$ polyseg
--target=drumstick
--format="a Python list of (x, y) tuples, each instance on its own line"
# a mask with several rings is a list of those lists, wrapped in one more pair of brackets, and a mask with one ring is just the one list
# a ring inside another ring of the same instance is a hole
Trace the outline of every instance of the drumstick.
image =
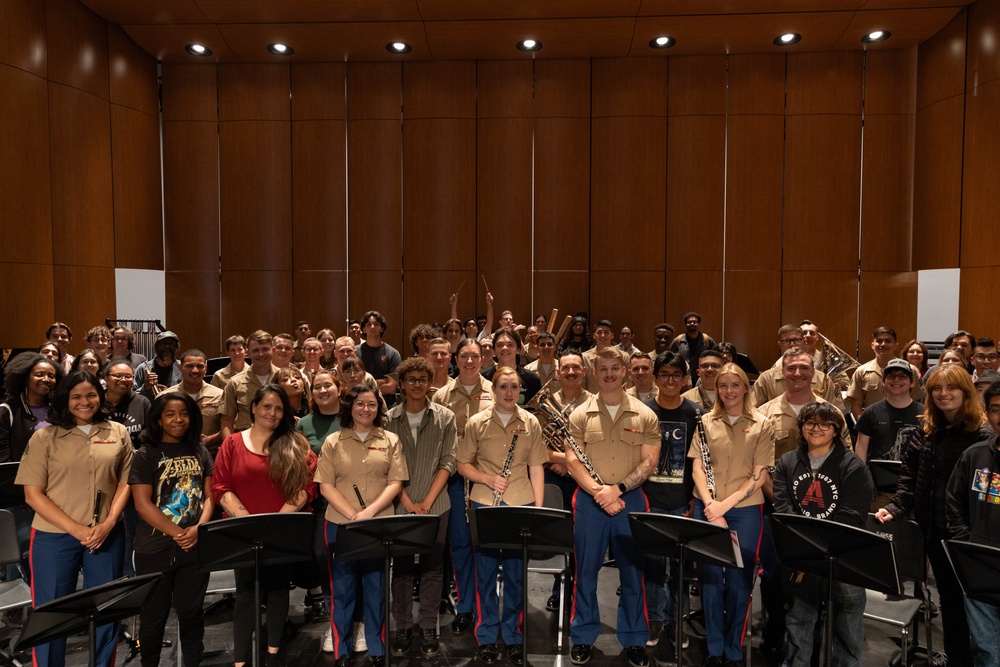
[(490, 290), (487, 283), (486, 282), (485, 277), (482, 273), (481, 275), (482, 279), (484, 283), (487, 293), (490, 293)]
[(555, 322), (559, 312), (559, 308), (553, 308), (548, 321), (547, 330), (548, 333), (553, 333), (555, 326)]
[(459, 287), (455, 292), (456, 297), (460, 292), (465, 283), (467, 279), (467, 277), (463, 278), (462, 282)]
[(572, 320), (571, 316), (567, 315), (564, 319), (562, 324), (559, 329), (555, 337), (557, 341), (561, 340), (566, 331), (569, 327)]

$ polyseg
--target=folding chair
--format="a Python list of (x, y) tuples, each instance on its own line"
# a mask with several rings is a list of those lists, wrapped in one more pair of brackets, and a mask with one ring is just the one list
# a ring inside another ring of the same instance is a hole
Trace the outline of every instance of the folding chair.
[[(560, 652), (564, 650), (565, 623), (567, 615), (566, 599), (567, 601), (570, 575), (570, 561), (569, 554), (547, 554), (530, 555), (528, 569), (529, 573), (553, 574), (559, 578), (560, 596), (557, 626), (557, 645)], [(560, 488), (553, 484), (546, 484), (544, 488), (544, 507), (554, 509), (564, 509), (562, 492)]]
[[(0, 510), (0, 569), (8, 564), (19, 563), (21, 558), (16, 532), (15, 520), (13, 514), (7, 510)], [(30, 607), (32, 602), (30, 588), (21, 578), (14, 581), (0, 582), (0, 612), (8, 611)], [(14, 667), (21, 667), (21, 663), (15, 659), (12, 652), (5, 648), (0, 648), (0, 663)]]

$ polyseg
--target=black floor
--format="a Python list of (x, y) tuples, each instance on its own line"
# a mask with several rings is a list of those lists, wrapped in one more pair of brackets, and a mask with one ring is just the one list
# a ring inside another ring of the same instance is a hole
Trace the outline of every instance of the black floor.
[[(570, 667), (568, 628), (562, 652), (557, 645), (556, 613), (545, 611), (544, 606), (552, 585), (551, 576), (532, 573), (529, 577), (529, 602), (531, 607), (527, 616), (528, 660), (532, 667)], [(302, 604), (303, 590), (292, 591), (290, 618), (291, 635), (282, 648), (282, 661), (289, 667), (334, 667), (333, 655), (321, 653), (321, 643), (329, 621), (310, 621)], [(628, 663), (615, 634), (617, 572), (612, 569), (604, 569), (598, 587), (601, 603), (603, 627), (590, 664), (596, 667), (627, 667)], [(410, 655), (404, 658), (390, 658), (391, 665), (410, 667), (425, 664), (435, 667), (463, 667), (470, 663), (475, 667), (480, 664), (475, 660), (476, 644), (471, 632), (457, 637), (450, 633), (451, 615), (441, 614), (441, 655), (427, 661), (419, 656), (419, 641), (414, 641)], [(201, 665), (232, 665), (232, 606), (223, 604), (206, 616), (206, 653)], [(899, 634), (887, 625), (866, 621), (863, 665), (868, 666), (887, 665), (898, 646), (891, 639)], [(70, 639), (67, 667), (85, 667), (88, 658), (84, 636)], [(659, 645), (649, 649), (654, 667), (664, 667), (673, 664), (672, 651), (665, 637), (661, 637)], [(759, 596), (755, 595), (753, 620), (755, 633), (751, 640), (750, 665), (765, 665), (758, 652), (760, 612)], [(684, 665), (701, 665), (704, 658), (704, 643), (692, 636), (690, 648), (684, 651)], [(120, 643), (117, 656), (117, 666), (129, 664), (139, 667), (138, 655), (128, 661), (129, 645)], [(163, 647), (160, 664), (164, 667), (174, 667), (177, 663), (176, 647)], [(941, 648), (940, 619), (934, 619), (933, 646)], [(353, 663), (356, 667), (368, 667), (371, 663), (366, 653), (355, 655)], [(167, 629), (167, 637), (176, 641), (176, 627), (172, 616)], [(6, 646), (10, 630), (4, 627), (0, 632)], [(30, 654), (18, 656), (30, 665)], [(207, 604), (216, 601), (218, 597), (209, 597)], [(910, 664), (924, 664), (919, 658)], [(500, 662), (500, 667), (506, 667), (510, 663)]]

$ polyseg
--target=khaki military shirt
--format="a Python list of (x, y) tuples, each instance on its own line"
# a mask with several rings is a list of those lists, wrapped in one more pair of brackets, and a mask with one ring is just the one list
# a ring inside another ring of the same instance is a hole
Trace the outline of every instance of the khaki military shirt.
[[(786, 388), (781, 365), (763, 372), (752, 387), (752, 398), (754, 405), (758, 407), (786, 393)], [(815, 369), (811, 385), (814, 395), (819, 396), (842, 411), (844, 407), (843, 400), (837, 390), (835, 383), (827, 381), (827, 375)]]
[[(515, 506), (531, 504), (535, 500), (528, 473), (529, 466), (546, 464), (548, 457), (538, 420), (524, 409), (517, 406), (516, 411), (505, 426), (493, 408), (472, 415), (466, 425), (464, 435), (458, 446), (457, 461), (473, 465), (481, 472), (492, 476), (500, 473), (514, 435), (518, 436), (511, 465), (507, 488), (503, 494), (502, 501), (508, 505)], [(472, 484), (470, 495), (472, 501), (486, 505), (493, 505), (494, 491), (485, 484)]]
[[(356, 485), (367, 505), (375, 501), (391, 482), (408, 480), (408, 468), (399, 439), (396, 434), (374, 426), (363, 443), (354, 429), (346, 428), (329, 435), (323, 443), (314, 479), (316, 483), (333, 485), (342, 494), (349, 505), (357, 511), (362, 509), (354, 489)], [(350, 520), (329, 504), (325, 514), (326, 520), (337, 524), (346, 523)], [(394, 514), (393, 503), (389, 503), (377, 516), (389, 516)]]
[[(215, 386), (203, 382), (198, 394), (192, 397), (198, 405), (202, 416), (202, 425), (201, 434), (206, 435), (213, 435), (221, 431), (221, 414), (224, 391)], [(166, 389), (163, 393), (170, 392), (184, 392), (182, 384), (176, 384)]]
[[(234, 418), (234, 431), (247, 429), (252, 426), (251, 413), (251, 402), (255, 394), (263, 385), (256, 376), (250, 364), (244, 370), (231, 378), (224, 391), (221, 414)], [(279, 369), (272, 365), (265, 383), (271, 383)]]
[[(775, 438), (774, 457), (775, 461), (779, 460), (785, 453), (795, 450), (799, 445), (798, 415), (788, 401), (786, 395), (783, 395), (771, 400), (758, 408), (761, 414), (770, 419)], [(852, 449), (852, 441), (845, 422), (841, 430), (841, 437), (844, 444), (848, 449)], [(826, 403), (822, 398), (814, 395), (815, 402)]]
[[(716, 499), (723, 500), (732, 495), (751, 477), (756, 466), (774, 466), (774, 431), (770, 420), (755, 409), (750, 415), (741, 414), (732, 425), (727, 415), (705, 415), (702, 420), (706, 433), (716, 489)], [(762, 490), (758, 489), (749, 498), (737, 503), (736, 508), (762, 504), (765, 499)], [(701, 459), (701, 436), (696, 431), (687, 457)], [(693, 495), (703, 500), (696, 484)]]
[(570, 414), (570, 432), (605, 484), (613, 485), (619, 483), (642, 462), (641, 449), (643, 445), (655, 446), (658, 451), (661, 441), (659, 422), (654, 412), (637, 399), (622, 392), (622, 400), (614, 419), (599, 394), (591, 396)]
[(477, 376), (477, 385), (470, 392), (459, 382), (459, 378), (453, 378), (443, 387), (433, 394), (431, 401), (451, 409), (456, 418), (456, 427), (459, 439), (463, 437), (466, 424), (471, 416), (492, 407), (493, 401), (492, 386), (483, 376)]
[(682, 398), (689, 400), (698, 405), (707, 411), (711, 409), (715, 402), (714, 397), (710, 396), (706, 390), (705, 391), (701, 385), (696, 385), (696, 386), (683, 393)]
[[(860, 400), (862, 409), (885, 398), (886, 394), (882, 378), (882, 367), (878, 365), (877, 360), (874, 359), (860, 366), (853, 374), (847, 396), (848, 400)], [(924, 396), (924, 389), (920, 382), (919, 371), (911, 365), (914, 379), (910, 394), (913, 400), (920, 401)]]
[(538, 376), (543, 387), (551, 381), (553, 381), (549, 388), (550, 393), (555, 391), (559, 388), (560, 383), (556, 378), (557, 363), (554, 361), (550, 364), (548, 372), (545, 371), (538, 360), (534, 360), (524, 367)]

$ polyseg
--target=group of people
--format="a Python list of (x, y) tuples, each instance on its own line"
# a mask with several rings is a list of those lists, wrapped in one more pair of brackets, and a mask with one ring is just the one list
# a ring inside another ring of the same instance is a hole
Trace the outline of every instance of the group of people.
[[(129, 329), (95, 327), (86, 334), (91, 347), (71, 358), (69, 326), (53, 323), (39, 352), (10, 359), (5, 371), (6, 402), (0, 405), (0, 462), (19, 461), (15, 484), (24, 489), (25, 504), (12, 507), (25, 559), (6, 574), (30, 578), (35, 606), (73, 592), (80, 571), (86, 588), (130, 574), (161, 573), (164, 579), (140, 614), (139, 639), (143, 667), (157, 666), (169, 609), (176, 609), (185, 665), (197, 665), (203, 653), (203, 601), (209, 577), (198, 570), (198, 527), (214, 518), (277, 512), (311, 512), (317, 518), (311, 565), (265, 567), (266, 655), (250, 655), (255, 622), (253, 570), (237, 569), (233, 651), (237, 667), (260, 658), (277, 667), (292, 583), (307, 589), (306, 602), (331, 621), (322, 648), (346, 667), (362, 634), (375, 667), (384, 664), (385, 652), (407, 656), (416, 640), (422, 657), (439, 655), (438, 609), (445, 587), (445, 556), (457, 599), (452, 634), (474, 633), (480, 663), (520, 662), (524, 656), (521, 551), (481, 548), (473, 542), (469, 512), (484, 506), (543, 506), (546, 483), (558, 487), (575, 520), (571, 663), (587, 664), (602, 626), (596, 583), (609, 550), (620, 575), (616, 633), (631, 667), (649, 666), (648, 648), (661, 640), (689, 642), (678, 627), (677, 608), (687, 609), (688, 587), (677, 579), (677, 563), (639, 551), (627, 515), (644, 511), (695, 518), (729, 528), (738, 544), (743, 567), (698, 566), (699, 587), (707, 634), (705, 665), (728, 667), (743, 662), (751, 594), (758, 571), (767, 621), (762, 650), (771, 663), (802, 667), (811, 663), (825, 580), (782, 567), (771, 536), (769, 513), (791, 513), (863, 527), (870, 511), (881, 522), (913, 518), (923, 530), (938, 589), (949, 664), (987, 666), (1000, 660), (998, 608), (965, 597), (940, 542), (946, 538), (998, 545), (1000, 386), (994, 341), (957, 331), (933, 369), (923, 342), (908, 343), (899, 359), (895, 330), (882, 326), (873, 333), (874, 360), (860, 366), (807, 321), (780, 327), (778, 362), (751, 381), (732, 346), (700, 332), (701, 316), (688, 312), (680, 336), (666, 323), (656, 326), (650, 353), (636, 349), (632, 330), (599, 320), (593, 328), (581, 313), (558, 336), (541, 316), (524, 328), (505, 310), (493, 332), (491, 296), (486, 317), (415, 326), (407, 358), (385, 342), (386, 320), (370, 310), (341, 337), (299, 321), (292, 335), (257, 331), (225, 341), (230, 364), (206, 380), (208, 356), (198, 349), (180, 350), (177, 334), (159, 333), (152, 360), (134, 353)], [(336, 559), (338, 524), (395, 514), (435, 515), (439, 526), (430, 552), (420, 557), (419, 612), (414, 625), (412, 593), (417, 567), (412, 557), (395, 559), (389, 583), (379, 562)], [(837, 665), (861, 665), (865, 595), (859, 587), (835, 584), (833, 660)], [(876, 495), (867, 463), (878, 458), (902, 462), (896, 492)], [(98, 665), (112, 665), (119, 629), (113, 624), (98, 629)], [(64, 639), (35, 648), (36, 665), (56, 667), (65, 663)], [(385, 586), (391, 587), (394, 634), (383, 627)], [(560, 609), (558, 585), (544, 607)], [(501, 610), (496, 584), (501, 567), (504, 593)]]

